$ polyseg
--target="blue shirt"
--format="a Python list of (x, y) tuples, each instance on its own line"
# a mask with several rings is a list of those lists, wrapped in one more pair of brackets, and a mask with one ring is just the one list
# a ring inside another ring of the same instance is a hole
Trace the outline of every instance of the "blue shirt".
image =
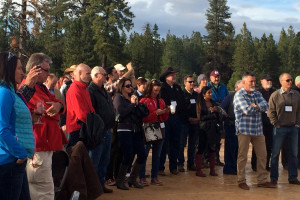
[(214, 83), (208, 82), (207, 85), (211, 87), (212, 95), (212, 100), (216, 102), (221, 103), (224, 99), (229, 93), (227, 88), (224, 83), (219, 83), (217, 88), (212, 84)]
[(14, 91), (11, 90), (5, 86), (1, 85), (0, 86), (0, 165), (1, 165), (16, 161), (18, 159), (22, 159), (26, 158), (28, 153), (27, 152), (18, 142), (15, 135), (15, 125), (16, 115), (14, 107), (15, 97), (13, 93)]
[[(233, 102), (234, 106), (235, 119), (236, 133), (240, 133), (245, 135), (258, 136), (262, 134), (263, 134), (261, 112), (265, 112), (268, 108), (268, 104), (265, 100), (262, 95), (259, 91), (253, 91), (249, 95), (243, 87), (242, 89), (235, 93), (234, 100)], [(259, 109), (253, 106), (250, 106), (251, 103), (258, 105)]]

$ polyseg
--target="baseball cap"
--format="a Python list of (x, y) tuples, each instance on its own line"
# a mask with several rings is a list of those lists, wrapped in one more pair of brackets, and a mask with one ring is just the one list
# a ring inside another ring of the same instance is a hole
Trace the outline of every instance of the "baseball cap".
[(210, 76), (215, 76), (213, 77), (220, 76), (219, 72), (217, 70), (213, 70), (210, 74)]
[(121, 70), (120, 71), (127, 69), (121, 64), (117, 64), (113, 67), (117, 70)]

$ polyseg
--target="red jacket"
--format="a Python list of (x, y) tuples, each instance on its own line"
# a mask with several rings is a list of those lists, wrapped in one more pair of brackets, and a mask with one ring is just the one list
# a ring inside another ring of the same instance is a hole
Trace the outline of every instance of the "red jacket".
[[(52, 117), (49, 116), (45, 113), (43, 117), (41, 119), (42, 124), (34, 124), (33, 128), (36, 141), (36, 151), (53, 151), (62, 149), (62, 144), (65, 144), (66, 141), (58, 123), (60, 113)], [(36, 84), (35, 87), (36, 92), (35, 92), (33, 96), (28, 103), (28, 108), (29, 108), (31, 112), (33, 112), (35, 108), (35, 102), (38, 100), (42, 100), (44, 103), (45, 110), (46, 110), (51, 106), (50, 104), (46, 104), (46, 102), (59, 102), (65, 107), (64, 103), (60, 100), (56, 99), (54, 95), (50, 93), (48, 89), (43, 85), (40, 85)], [(25, 82), (25, 78), (20, 85), (20, 88)]]
[(93, 109), (92, 104), (89, 92), (87, 89), (88, 85), (74, 80), (67, 92), (66, 97), (67, 110), (66, 121), (66, 132), (69, 133), (79, 130), (81, 128), (80, 124), (77, 123), (77, 119), (78, 119), (86, 124), (86, 120), (87, 114), (91, 112), (95, 112), (94, 107)]
[[(147, 117), (143, 118), (143, 122), (149, 123), (152, 122), (157, 122), (158, 120), (158, 116), (156, 115), (156, 111), (158, 108), (157, 103), (157, 99), (152, 97), (148, 98), (145, 97), (141, 99), (140, 102), (146, 105), (146, 106), (149, 110), (149, 114)], [(167, 111), (165, 114), (159, 115), (159, 120), (160, 122), (164, 122), (167, 121), (169, 114)], [(164, 109), (166, 106), (166, 105), (163, 99), (161, 97), (159, 100), (159, 107), (160, 109)]]

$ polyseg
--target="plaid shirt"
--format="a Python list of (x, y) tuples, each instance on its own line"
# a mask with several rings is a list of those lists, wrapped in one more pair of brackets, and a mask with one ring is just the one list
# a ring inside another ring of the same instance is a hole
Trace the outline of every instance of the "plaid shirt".
[[(234, 110), (236, 121), (235, 119), (236, 132), (239, 133), (246, 135), (257, 136), (263, 134), (262, 127), (262, 120), (260, 111), (261, 112), (265, 112), (268, 108), (268, 104), (265, 100), (262, 95), (259, 91), (254, 91), (250, 93), (252, 94), (248, 94), (244, 88), (235, 93), (233, 104), (234, 104)], [(259, 110), (255, 107), (249, 105), (253, 103), (259, 106)]]

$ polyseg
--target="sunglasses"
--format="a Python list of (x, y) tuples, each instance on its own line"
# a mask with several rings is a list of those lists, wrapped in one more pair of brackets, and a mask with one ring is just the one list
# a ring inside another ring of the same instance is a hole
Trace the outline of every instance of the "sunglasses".
[(130, 88), (133, 86), (130, 84), (126, 85), (123, 87)]
[(9, 61), (16, 55), (12, 54), (14, 53), (8, 52), (8, 61)]
[(189, 84), (196, 82), (194, 81), (185, 81), (189, 83), (191, 83)]
[(292, 79), (286, 79), (288, 80), (284, 80), (287, 82), (292, 82)]

